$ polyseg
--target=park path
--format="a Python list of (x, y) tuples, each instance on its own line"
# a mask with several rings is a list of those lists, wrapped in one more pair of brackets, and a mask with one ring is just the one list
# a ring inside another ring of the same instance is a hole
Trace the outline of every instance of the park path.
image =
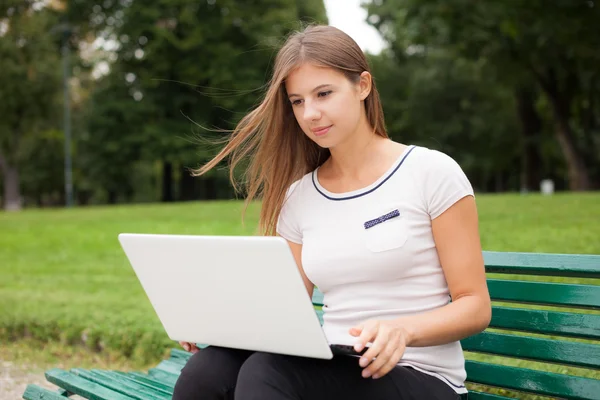
[[(44, 376), (44, 370), (34, 365), (29, 365), (17, 363), (8, 360), (0, 359), (0, 400), (16, 400), (21, 399), (27, 385), (32, 383), (51, 390), (55, 390), (58, 388), (47, 381)], [(73, 396), (69, 399), (82, 399), (78, 396)]]

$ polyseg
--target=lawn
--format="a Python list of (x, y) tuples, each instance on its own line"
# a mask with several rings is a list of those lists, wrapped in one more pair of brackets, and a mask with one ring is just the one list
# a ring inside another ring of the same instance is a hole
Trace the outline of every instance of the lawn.
[[(249, 210), (244, 226), (241, 221), (242, 202), (236, 201), (214, 202), (81, 208), (68, 210), (27, 210), (20, 213), (0, 213), (0, 341), (20, 339), (46, 341), (67, 345), (82, 345), (97, 351), (102, 349), (119, 353), (141, 365), (157, 361), (172, 344), (166, 336), (117, 241), (117, 235), (122, 232), (249, 235), (255, 232), (259, 205), (253, 204)], [(534, 195), (479, 195), (478, 200), (483, 250), (600, 254), (600, 193), (583, 194), (560, 194), (549, 197)]]

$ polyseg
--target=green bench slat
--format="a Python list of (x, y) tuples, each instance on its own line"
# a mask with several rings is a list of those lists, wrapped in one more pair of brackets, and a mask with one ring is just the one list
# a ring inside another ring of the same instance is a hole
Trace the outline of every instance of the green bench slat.
[[(600, 338), (600, 315), (584, 314), (553, 311), (541, 310), (536, 310), (495, 306), (492, 309), (492, 319), (489, 327), (508, 329), (554, 335), (558, 335), (582, 338), (595, 339)], [(313, 296), (313, 303), (318, 306), (322, 298), (322, 294), (318, 293)], [(323, 323), (323, 310), (315, 310), (321, 323)]]
[(323, 316), (324, 312), (321, 310), (316, 310), (316, 313), (318, 318), (321, 325), (323, 325)]
[(175, 358), (172, 357), (167, 360), (172, 363), (173, 366), (178, 366), (180, 369), (183, 368), (188, 361), (188, 359), (176, 358)]
[(79, 370), (72, 370), (73, 373), (124, 394), (142, 400), (170, 400), (170, 395), (138, 383), (127, 379), (108, 371), (93, 370), (89, 371)]
[(125, 384), (131, 385), (133, 387), (148, 391), (157, 397), (171, 399), (173, 388), (159, 382), (148, 382), (122, 372), (116, 371), (100, 371), (92, 370), (94, 372), (103, 374), (107, 379), (121, 380)]
[(176, 359), (185, 360), (185, 363), (191, 357), (191, 353), (179, 349), (173, 348), (170, 352), (170, 358), (172, 359)]
[(464, 350), (476, 352), (493, 354), (519, 358), (565, 364), (587, 368), (600, 368), (600, 345), (570, 342), (562, 340), (554, 340), (487, 332), (483, 332), (474, 336), (469, 337), (461, 341)]
[(90, 400), (132, 400), (132, 397), (124, 395), (120, 393), (107, 388), (99, 384), (90, 381), (66, 371), (58, 369), (51, 369), (45, 373), (46, 379), (50, 382), (72, 393)]
[(483, 256), (487, 272), (496, 273), (522, 274), (535, 275), (577, 277), (583, 277), (600, 278), (600, 255), (545, 254), (509, 252), (502, 252), (484, 251)]
[(470, 360), (465, 363), (468, 379), (471, 382), (529, 392), (568, 399), (592, 400), (599, 398), (600, 390), (600, 380), (579, 377), (539, 371), (528, 369), (490, 364)]
[(536, 282), (526, 281), (515, 281), (490, 279), (487, 281), (491, 299), (496, 300), (529, 303), (567, 306), (600, 309), (600, 285), (590, 285), (568, 284)]
[(488, 393), (473, 391), (469, 391), (468, 398), (470, 400), (506, 400), (510, 399), (511, 400), (515, 400), (512, 398), (506, 397), (492, 394)]
[(165, 382), (174, 387), (178, 378), (179, 373), (174, 373), (165, 371), (161, 369), (155, 368), (151, 368), (148, 372), (151, 377), (156, 380), (163, 382)]
[(139, 373), (131, 372), (127, 373), (120, 371), (113, 371), (118, 374), (124, 378), (140, 384), (145, 385), (158, 391), (168, 394), (172, 394), (174, 387), (166, 383), (152, 378), (146, 375)]
[(323, 304), (323, 300), (324, 296), (316, 287), (313, 292), (312, 301), (315, 306), (322, 306)]
[[(488, 279), (487, 283), (492, 299), (534, 303), (585, 307), (600, 308), (600, 285), (565, 284), (525, 281), (513, 281), (497, 279)], [(322, 306), (324, 295), (317, 289), (315, 289), (312, 297), (312, 301), (315, 306)]]
[(558, 335), (581, 338), (594, 339), (600, 338), (600, 315), (596, 315), (572, 313), (541, 310), (533, 310), (495, 306), (492, 309), (492, 319), (489, 327), (508, 329), (554, 335)]
[(177, 362), (173, 361), (169, 359), (170, 360), (164, 360), (159, 363), (154, 369), (158, 369), (172, 374), (179, 375), (181, 370), (182, 369), (184, 364), (181, 364)]
[(28, 384), (22, 398), (26, 400), (65, 400), (68, 398), (59, 394), (58, 392), (49, 390), (32, 384)]

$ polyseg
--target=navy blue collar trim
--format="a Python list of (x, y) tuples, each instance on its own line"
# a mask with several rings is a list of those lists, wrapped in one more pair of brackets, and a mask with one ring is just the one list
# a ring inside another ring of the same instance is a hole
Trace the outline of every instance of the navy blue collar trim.
[(312, 181), (315, 188), (321, 195), (330, 200), (336, 201), (349, 200), (357, 198), (366, 195), (375, 191), (394, 175), (397, 170), (398, 170), (409, 155), (417, 146), (412, 146), (406, 153), (403, 157), (399, 164), (395, 167), (393, 171), (390, 172), (388, 176), (384, 179), (376, 186), (367, 191), (352, 196), (344, 197), (340, 197), (338, 198), (329, 196), (321, 191), (318, 187), (315, 181), (316, 169), (312, 174)]

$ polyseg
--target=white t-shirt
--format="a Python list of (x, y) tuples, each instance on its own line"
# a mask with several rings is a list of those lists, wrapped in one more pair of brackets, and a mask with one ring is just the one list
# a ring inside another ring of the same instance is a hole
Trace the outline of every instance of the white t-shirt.
[[(368, 187), (345, 193), (332, 193), (320, 186), (315, 170), (291, 185), (279, 218), (277, 232), (289, 241), (302, 244), (302, 265), (307, 276), (324, 294), (324, 331), (330, 343), (353, 345), (357, 340), (348, 333), (350, 328), (368, 319), (393, 319), (403, 316), (421, 313), (444, 306), (450, 302), (449, 292), (432, 235), (431, 221), (464, 196), (474, 195), (471, 184), (458, 164), (444, 153), (422, 147), (409, 146), (384, 175)], [(466, 393), (464, 359), (460, 342), (456, 341), (445, 345), (407, 348), (399, 364), (409, 366), (439, 378), (448, 384), (458, 393)]]

